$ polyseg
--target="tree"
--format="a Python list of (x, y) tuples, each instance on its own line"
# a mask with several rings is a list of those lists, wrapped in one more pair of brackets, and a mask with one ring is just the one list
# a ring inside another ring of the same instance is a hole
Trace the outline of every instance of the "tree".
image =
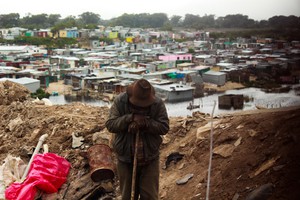
[(163, 27), (165, 23), (169, 21), (167, 15), (163, 13), (155, 13), (151, 15), (147, 13), (133, 14), (128, 14), (126, 13), (121, 16), (117, 18), (112, 19), (110, 25), (115, 26), (119, 25), (124, 26), (132, 27), (151, 28), (158, 28)]
[(169, 20), (166, 14), (164, 13), (155, 13), (149, 16), (150, 26), (151, 27), (155, 28), (162, 27), (163, 27), (164, 24), (169, 21)]
[(77, 21), (75, 16), (70, 15), (63, 19), (61, 21), (58, 25), (59, 26), (62, 28), (63, 26), (63, 28), (67, 28), (78, 27), (78, 21)]
[(173, 29), (172, 24), (168, 21), (167, 23), (166, 21), (162, 28), (162, 30), (167, 31), (172, 31)]
[(179, 27), (181, 25), (182, 21), (181, 19), (182, 17), (177, 15), (173, 15), (170, 19), (170, 22), (173, 27)]
[(204, 28), (213, 27), (215, 27), (215, 15), (207, 15), (205, 14), (204, 16), (200, 18), (201, 23)]
[(148, 28), (152, 27), (151, 21), (150, 20), (150, 16), (149, 18), (150, 14), (148, 13), (142, 13), (134, 15), (134, 26), (132, 27), (137, 27)]
[(298, 17), (291, 15), (287, 17), (288, 16), (284, 16), (280, 15), (281, 16), (274, 16), (268, 20), (270, 26), (277, 28), (300, 28), (300, 17)]
[(269, 22), (266, 20), (262, 20), (258, 22), (257, 23), (258, 27), (260, 28), (264, 28), (269, 27)]
[(124, 13), (123, 15), (117, 18), (113, 19), (113, 20), (116, 26), (117, 25), (121, 25), (131, 27), (136, 27), (134, 26), (135, 16), (133, 15), (129, 15), (131, 14)]
[(100, 16), (101, 15), (90, 12), (86, 12), (82, 13), (80, 16), (79, 14), (79, 19), (83, 26), (86, 25), (91, 25), (89, 24), (98, 25), (100, 21)]
[(247, 15), (237, 14), (235, 15), (227, 15), (224, 17), (219, 17), (217, 20), (217, 25), (218, 27), (227, 28), (247, 28), (252, 27), (255, 25), (255, 21), (253, 19), (249, 19)]
[(8, 28), (12, 27), (19, 26), (20, 22), (20, 15), (17, 13), (9, 13), (11, 14), (1, 15), (0, 16), (0, 27), (4, 28)]
[(52, 95), (44, 90), (45, 89), (40, 88), (38, 89), (37, 89), (35, 93), (31, 93), (31, 97), (33, 98), (37, 98), (41, 99), (45, 98), (49, 98), (50, 95)]
[(186, 14), (183, 22), (183, 26), (187, 28), (189, 27), (191, 28), (198, 29), (202, 29), (203, 27), (203, 25), (201, 23), (201, 17), (200, 19), (199, 15)]
[(195, 53), (195, 50), (193, 48), (189, 48), (188, 51), (188, 53), (192, 53), (191, 54)]
[(55, 24), (59, 23), (61, 16), (60, 14), (50, 14), (48, 17), (48, 21), (49, 27), (53, 27)]
[(48, 24), (48, 15), (46, 14), (39, 14), (37, 15), (29, 15), (21, 19), (23, 20), (21, 20), (23, 27), (34, 29), (47, 28)]

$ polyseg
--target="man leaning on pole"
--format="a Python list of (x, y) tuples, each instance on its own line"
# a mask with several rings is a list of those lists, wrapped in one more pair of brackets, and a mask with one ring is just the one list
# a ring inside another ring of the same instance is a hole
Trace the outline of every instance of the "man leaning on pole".
[(153, 86), (145, 79), (140, 79), (128, 86), (126, 92), (119, 94), (115, 99), (110, 109), (108, 120), (106, 122), (106, 126), (109, 131), (115, 134), (115, 138), (113, 142), (113, 148), (118, 158), (117, 165), (117, 170), (122, 198), (122, 200), (136, 199), (147, 200), (158, 200), (159, 190), (159, 148), (162, 142), (161, 135), (165, 135), (169, 130), (169, 120), (166, 108), (164, 102), (156, 96)]

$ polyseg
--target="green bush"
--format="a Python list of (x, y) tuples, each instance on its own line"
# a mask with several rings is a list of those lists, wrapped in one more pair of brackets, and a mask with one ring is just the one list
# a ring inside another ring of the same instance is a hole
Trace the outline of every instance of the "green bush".
[(45, 98), (49, 98), (50, 94), (51, 93), (46, 92), (41, 88), (39, 88), (35, 93), (31, 93), (31, 97), (33, 98), (37, 98), (41, 99)]

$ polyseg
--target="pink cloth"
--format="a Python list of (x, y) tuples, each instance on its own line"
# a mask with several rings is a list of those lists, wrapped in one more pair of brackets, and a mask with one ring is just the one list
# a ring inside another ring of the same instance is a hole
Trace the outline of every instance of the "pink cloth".
[(33, 200), (38, 190), (47, 193), (53, 193), (57, 192), (60, 187), (65, 183), (70, 167), (70, 163), (64, 158), (52, 153), (47, 153), (43, 154), (36, 154), (33, 160), (27, 177), (23, 183), (13, 183), (6, 189), (5, 194), (5, 198), (9, 200)]

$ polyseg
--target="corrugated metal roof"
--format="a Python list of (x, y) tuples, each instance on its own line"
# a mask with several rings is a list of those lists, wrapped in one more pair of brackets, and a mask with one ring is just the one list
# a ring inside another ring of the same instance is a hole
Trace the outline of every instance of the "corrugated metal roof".
[(210, 70), (210, 71), (205, 72), (204, 74), (213, 75), (225, 75), (227, 74), (223, 72), (219, 72)]
[(24, 51), (28, 48), (30, 47), (26, 46), (0, 46), (0, 51)]
[(189, 86), (180, 84), (173, 83), (175, 84), (159, 85), (153, 85), (154, 88), (156, 88), (167, 91), (185, 91), (194, 90), (194, 87)]
[(0, 81), (6, 81), (6, 80), (17, 83), (24, 85), (32, 83), (36, 83), (41, 81), (40, 80), (24, 77), (22, 78), (17, 79), (7, 78), (1, 78)]

